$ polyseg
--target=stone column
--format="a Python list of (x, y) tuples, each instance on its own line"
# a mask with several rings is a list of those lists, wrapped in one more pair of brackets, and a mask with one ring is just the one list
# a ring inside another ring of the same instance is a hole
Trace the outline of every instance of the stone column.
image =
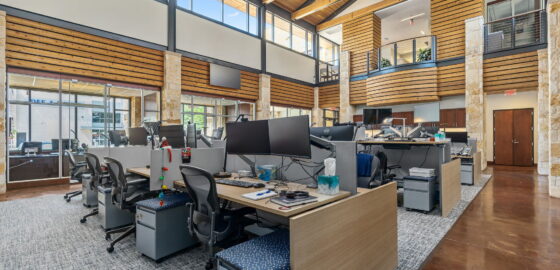
[(162, 99), (162, 104), (161, 117), (163, 125), (175, 125), (181, 123), (181, 54), (173, 52), (167, 51), (164, 54), (164, 84), (161, 95)]
[(6, 44), (6, 11), (0, 11), (0, 194), (5, 193), (6, 191), (7, 180), (6, 175), (6, 166), (7, 162), (6, 149), (7, 144), (6, 135), (6, 75)]
[(353, 113), (354, 113), (352, 105), (350, 103), (350, 51), (342, 51), (340, 54), (340, 75), (339, 79), (340, 89), (340, 96), (339, 121), (340, 123), (351, 122), (353, 121)]
[(270, 119), (271, 115), (270, 116), (271, 96), (271, 76), (266, 74), (259, 74), (259, 97), (256, 103), (256, 119), (259, 120)]
[(142, 126), (143, 118), (141, 108), (142, 104), (142, 100), (141, 97), (132, 97), (131, 100), (130, 109), (131, 113), (130, 118), (130, 123), (131, 127), (140, 127)]
[(547, 4), (548, 34), (548, 63), (549, 71), (548, 75), (549, 85), (549, 142), (550, 146), (549, 151), (550, 172), (549, 177), (549, 192), (550, 196), (556, 197), (560, 198), (560, 26), (560, 0), (549, 0)]
[(538, 95), (538, 109), (537, 113), (538, 119), (537, 125), (538, 135), (538, 173), (542, 175), (549, 175), (549, 89), (548, 66), (548, 53), (547, 49), (542, 49), (538, 51), (538, 78), (539, 82)]
[(313, 127), (319, 127), (323, 126), (323, 111), (319, 106), (319, 87), (315, 87), (314, 90), (314, 106), (312, 110), (311, 124), (312, 123), (314, 123)]
[(466, 121), (466, 128), (470, 137), (477, 139), (477, 150), (481, 152), (482, 170), (487, 167), (485, 132), (485, 124), (484, 120), (485, 116), (484, 103), (483, 78), (484, 33), (483, 28), (484, 20), (482, 16), (465, 20), (465, 80), (466, 78), (465, 91)]

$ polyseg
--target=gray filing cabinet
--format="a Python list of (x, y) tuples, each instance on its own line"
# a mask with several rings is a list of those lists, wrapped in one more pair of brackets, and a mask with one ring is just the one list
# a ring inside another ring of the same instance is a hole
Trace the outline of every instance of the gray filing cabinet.
[(431, 211), (434, 207), (435, 195), (436, 177), (428, 177), (430, 178), (421, 177), (405, 176), (403, 180), (404, 182), (404, 207), (407, 209), (421, 210), (426, 212)]
[(136, 246), (138, 251), (150, 258), (157, 260), (192, 246), (196, 245), (199, 242), (188, 233), (188, 211), (186, 205), (190, 200), (186, 194), (182, 193), (168, 194), (163, 199), (163, 205), (159, 205), (161, 200), (157, 198), (141, 201), (136, 204)]
[(472, 159), (462, 158), (461, 161), (461, 184), (472, 185), (474, 184), (473, 162), (473, 160)]
[(98, 198), (98, 215), (100, 219), (102, 228), (106, 230), (109, 230), (133, 224), (134, 220), (134, 216), (131, 212), (117, 208), (112, 202), (111, 193), (112, 188), (108, 187), (99, 186), (97, 194)]
[(82, 177), (82, 201), (84, 206), (89, 207), (93, 207), (98, 205), (98, 201), (97, 188), (92, 188), (91, 183), (93, 180), (93, 178), (91, 174), (83, 174)]

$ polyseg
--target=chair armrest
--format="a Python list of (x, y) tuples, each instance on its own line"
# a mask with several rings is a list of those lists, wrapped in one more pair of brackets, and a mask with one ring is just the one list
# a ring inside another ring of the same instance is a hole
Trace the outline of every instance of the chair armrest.
[(391, 165), (387, 166), (388, 169), (392, 169), (401, 168), (401, 165)]
[(149, 180), (150, 179), (142, 178), (139, 178), (135, 179), (127, 179), (127, 185), (138, 185), (147, 183)]

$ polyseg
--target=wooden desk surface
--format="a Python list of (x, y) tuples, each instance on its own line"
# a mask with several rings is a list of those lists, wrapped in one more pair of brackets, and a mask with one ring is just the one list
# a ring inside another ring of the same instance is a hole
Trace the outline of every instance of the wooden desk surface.
[[(352, 193), (345, 191), (341, 191), (336, 195), (331, 196), (327, 195), (319, 194), (312, 189), (308, 189), (310, 195), (317, 197), (318, 201), (316, 202), (295, 206), (285, 210), (280, 209), (281, 206), (271, 202), (269, 199), (253, 200), (242, 197), (243, 194), (253, 192), (264, 188), (246, 188), (233, 186), (229, 185), (217, 184), (217, 191), (219, 198), (234, 202), (280, 216), (286, 217), (290, 217), (318, 207), (350, 196)], [(184, 181), (174, 181), (174, 187), (185, 187)], [(239, 180), (245, 181), (258, 182), (262, 183), (262, 181), (248, 178)]]
[(448, 143), (447, 141), (438, 141), (440, 142), (432, 141), (395, 141), (387, 140), (383, 141), (369, 140), (363, 140), (361, 141), (357, 141), (358, 144), (380, 145), (387, 144), (393, 144), (414, 145), (442, 145)]
[(150, 168), (142, 167), (138, 167), (140, 168), (129, 168), (128, 167), (127, 172), (137, 174), (144, 177), (150, 178)]
[(472, 155), (451, 155), (451, 158), (462, 158), (471, 159), (475, 157)]

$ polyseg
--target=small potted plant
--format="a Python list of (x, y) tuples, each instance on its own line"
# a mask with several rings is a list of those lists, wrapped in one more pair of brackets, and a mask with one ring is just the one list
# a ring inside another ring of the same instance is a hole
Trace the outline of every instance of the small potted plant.
[(431, 48), (420, 48), (418, 51), (417, 58), (417, 62), (423, 62), (432, 60), (432, 53)]

